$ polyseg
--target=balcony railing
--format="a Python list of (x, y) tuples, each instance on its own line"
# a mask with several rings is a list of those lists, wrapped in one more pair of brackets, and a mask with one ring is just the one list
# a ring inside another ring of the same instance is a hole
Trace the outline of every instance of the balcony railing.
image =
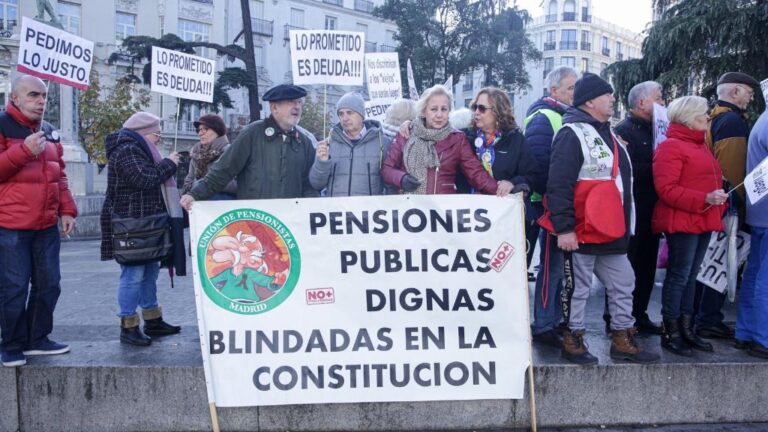
[(622, 53), (617, 53), (616, 56), (617, 61), (622, 61), (624, 58), (624, 54)]
[(552, 23), (557, 21), (557, 15), (553, 15), (546, 15), (545, 20), (546, 23)]
[(544, 42), (543, 49), (543, 50), (547, 51), (548, 50), (555, 50), (556, 48), (556, 42), (554, 41), (547, 41), (549, 42)]
[(262, 19), (254, 18), (251, 19), (252, 30), (253, 34), (261, 35), (271, 37), (273, 36), (273, 21), (267, 21)]
[(381, 44), (383, 45), (379, 45), (379, 52), (396, 52), (396, 48), (395, 46), (387, 45)]
[(367, 13), (372, 13), (374, 8), (374, 4), (372, 1), (360, 0), (355, 0), (354, 4), (354, 8), (355, 10)]
[(591, 43), (585, 42), (581, 42), (580, 49), (584, 51), (591, 51)]
[(323, 3), (330, 4), (338, 6), (343, 6), (343, 0), (323, 0)]
[(576, 41), (561, 41), (560, 44), (560, 49), (563, 50), (575, 50), (579, 47), (578, 46)]
[(563, 15), (563, 21), (576, 21), (576, 13), (574, 12), (564, 12)]
[(608, 48), (603, 48), (602, 51), (602, 55), (606, 56), (610, 56), (610, 49)]
[(375, 42), (366, 41), (365, 44), (365, 52), (376, 52), (377, 43)]
[[(196, 129), (192, 121), (184, 120), (178, 120), (178, 131), (180, 135), (197, 135)], [(176, 120), (161, 120), (161, 127), (164, 134), (168, 135), (172, 138), (176, 131)]]
[(591, 23), (592, 21), (592, 16), (590, 15), (582, 15), (581, 20), (583, 22), (587, 23)]
[(292, 26), (287, 24), (285, 25), (284, 26), (284, 40), (289, 42), (290, 38), (290, 30), (304, 30), (306, 29), (302, 27)]

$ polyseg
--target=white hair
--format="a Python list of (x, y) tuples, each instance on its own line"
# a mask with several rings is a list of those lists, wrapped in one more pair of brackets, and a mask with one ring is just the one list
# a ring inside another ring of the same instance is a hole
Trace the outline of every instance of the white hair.
[(730, 97), (734, 90), (738, 88), (739, 84), (735, 83), (725, 83), (717, 85), (717, 95), (719, 99), (731, 98)]
[(403, 122), (415, 120), (416, 115), (415, 108), (415, 100), (401, 98), (394, 101), (386, 111), (383, 123), (399, 128)]
[(576, 69), (570, 66), (563, 65), (555, 68), (548, 73), (545, 79), (547, 85), (547, 89), (550, 89), (552, 87), (560, 88), (561, 84), (564, 79), (572, 76), (578, 79), (580, 73)]
[(628, 99), (629, 109), (636, 108), (636, 107), (640, 100), (647, 99), (654, 90), (662, 91), (662, 86), (658, 82), (652, 81), (646, 81), (638, 84), (632, 87), (628, 95)]
[(439, 84), (429, 88), (422, 93), (421, 98), (417, 101), (415, 106), (416, 110), (417, 116), (424, 117), (424, 113), (426, 109), (427, 104), (430, 98), (434, 96), (447, 96), (449, 103), (448, 102), (449, 108), (453, 108), (453, 96), (451, 90), (441, 84)]
[(449, 116), (449, 122), (453, 128), (458, 129), (464, 129), (470, 127), (472, 120), (473, 113), (470, 109), (466, 108), (461, 108), (451, 112)]
[(707, 113), (708, 106), (705, 98), (698, 96), (683, 96), (672, 101), (667, 108), (667, 115), (670, 122), (677, 123), (690, 127), (698, 116)]

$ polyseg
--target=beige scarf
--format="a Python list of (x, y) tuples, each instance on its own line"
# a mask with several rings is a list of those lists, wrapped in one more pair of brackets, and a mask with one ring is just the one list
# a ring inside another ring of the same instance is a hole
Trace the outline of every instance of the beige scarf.
[(436, 143), (446, 138), (453, 130), (452, 126), (449, 124), (440, 129), (435, 129), (427, 128), (424, 124), (424, 119), (420, 118), (413, 123), (413, 127), (411, 135), (406, 144), (403, 158), (405, 167), (407, 172), (417, 178), (421, 183), (418, 189), (412, 193), (419, 194), (425, 194), (427, 186), (427, 177), (429, 168), (439, 168), (440, 161), (435, 148)]

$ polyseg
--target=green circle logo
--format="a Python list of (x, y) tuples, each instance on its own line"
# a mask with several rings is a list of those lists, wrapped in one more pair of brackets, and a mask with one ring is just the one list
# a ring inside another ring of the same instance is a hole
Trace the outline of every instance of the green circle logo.
[(198, 241), (197, 252), (198, 267), (201, 271), (201, 279), (203, 290), (210, 300), (222, 308), (235, 313), (249, 315), (264, 313), (278, 306), (290, 296), (299, 278), (301, 263), (299, 249), (291, 232), (281, 221), (270, 214), (256, 209), (236, 209), (223, 214), (204, 229)]

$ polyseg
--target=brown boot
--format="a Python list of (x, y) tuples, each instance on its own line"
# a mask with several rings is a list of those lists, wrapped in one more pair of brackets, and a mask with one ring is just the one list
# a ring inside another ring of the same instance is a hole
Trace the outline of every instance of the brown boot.
[(628, 361), (638, 363), (653, 363), (659, 361), (660, 357), (659, 355), (642, 350), (635, 340), (635, 335), (637, 331), (634, 327), (629, 329), (612, 331), (612, 341), (610, 353), (612, 359)]
[(588, 348), (584, 341), (585, 330), (572, 331), (568, 328), (563, 334), (562, 348), (561, 353), (562, 357), (571, 362), (583, 366), (590, 366), (595, 365), (599, 362), (596, 357), (589, 353)]

